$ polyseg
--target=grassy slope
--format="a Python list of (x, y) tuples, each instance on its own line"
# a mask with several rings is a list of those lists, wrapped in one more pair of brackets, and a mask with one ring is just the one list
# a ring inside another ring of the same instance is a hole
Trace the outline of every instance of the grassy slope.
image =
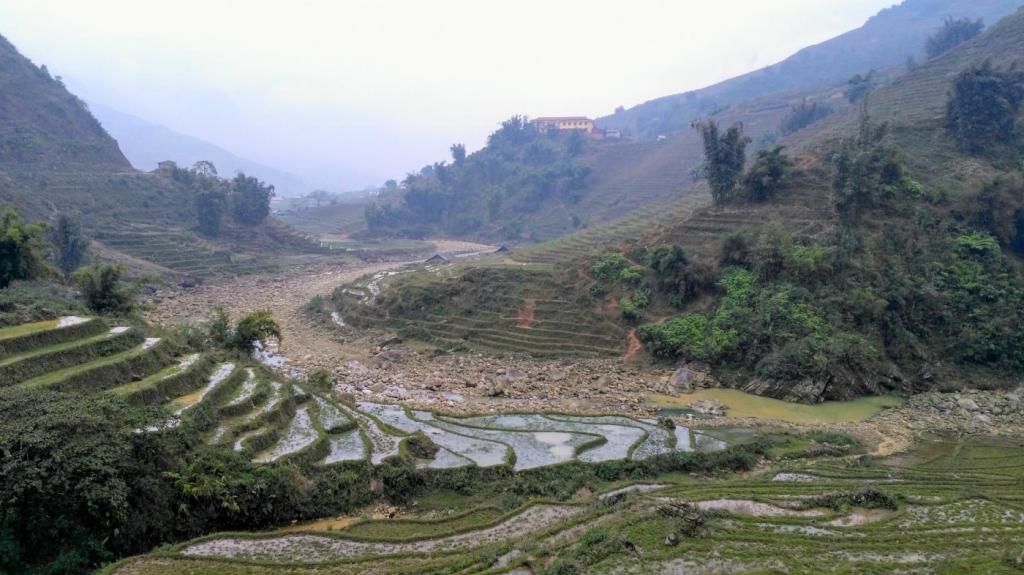
[(824, 84), (839, 84), (858, 73), (902, 65), (909, 55), (923, 61), (925, 41), (938, 28), (946, 17), (982, 18), (989, 26), (1022, 5), (1021, 0), (983, 0), (968, 2), (953, 0), (907, 0), (901, 4), (885, 10), (873, 17), (863, 26), (817, 45), (805, 48), (780, 63), (701, 89), (656, 99), (598, 120), (600, 125), (625, 129), (641, 137), (652, 138), (656, 135), (686, 128), (691, 120), (719, 106), (730, 106), (762, 96), (805, 90)]

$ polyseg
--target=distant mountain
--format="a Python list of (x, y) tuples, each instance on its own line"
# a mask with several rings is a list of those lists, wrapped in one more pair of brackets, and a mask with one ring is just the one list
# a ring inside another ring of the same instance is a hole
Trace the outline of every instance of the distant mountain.
[(901, 65), (910, 57), (923, 62), (926, 39), (940, 27), (944, 18), (951, 17), (981, 18), (989, 26), (1024, 4), (1024, 0), (907, 0), (900, 4), (881, 11), (870, 19), (861, 27), (814, 46), (807, 47), (779, 63), (699, 90), (658, 98), (598, 120), (598, 125), (622, 129), (639, 138), (647, 139), (689, 127), (692, 120), (733, 104), (769, 95), (801, 91), (820, 86), (842, 82), (859, 73)]
[(69, 92), (60, 80), (51, 76), (45, 67), (38, 67), (19, 53), (11, 43), (0, 35), (0, 172), (89, 172), (104, 171), (113, 172), (130, 170), (131, 166), (119, 149), (116, 141), (108, 135), (90, 113), (84, 102)]
[(207, 160), (214, 163), (222, 177), (229, 177), (238, 170), (254, 176), (274, 185), (279, 194), (291, 196), (307, 193), (311, 189), (297, 176), (236, 155), (214, 144), (193, 136), (180, 133), (161, 125), (152, 123), (136, 116), (118, 111), (98, 103), (89, 103), (90, 109), (103, 126), (117, 141), (126, 156), (136, 168), (147, 171), (155, 169), (159, 161), (172, 160), (180, 165), (189, 166), (200, 160)]

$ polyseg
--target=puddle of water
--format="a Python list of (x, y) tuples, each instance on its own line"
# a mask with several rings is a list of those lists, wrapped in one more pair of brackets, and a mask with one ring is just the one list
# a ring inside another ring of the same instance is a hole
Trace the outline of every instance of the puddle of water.
[(299, 452), (317, 441), (319, 434), (313, 423), (308, 406), (298, 408), (284, 435), (274, 447), (254, 459), (255, 462), (263, 463), (275, 461), (287, 455)]
[(370, 455), (371, 464), (377, 465), (387, 458), (396, 455), (399, 450), (399, 445), (402, 438), (385, 433), (373, 419), (363, 414), (356, 410), (348, 410), (346, 407), (345, 412), (354, 419), (369, 441), (371, 446)]
[(358, 429), (354, 429), (339, 435), (333, 435), (329, 437), (329, 454), (319, 463), (326, 465), (347, 461), (360, 461), (365, 459), (366, 455), (366, 447), (365, 442), (360, 434)]
[(729, 417), (770, 419), (803, 424), (822, 424), (861, 421), (876, 414), (885, 408), (902, 405), (902, 400), (893, 396), (880, 396), (864, 397), (849, 401), (828, 401), (813, 405), (792, 403), (747, 393), (733, 389), (719, 388), (717, 389), (703, 389), (676, 397), (656, 394), (650, 397), (650, 403), (656, 407), (667, 408), (687, 408), (694, 402), (700, 400), (717, 400), (729, 408), (726, 413)]
[(161, 338), (156, 338), (150, 337), (145, 339), (142, 345), (142, 350), (146, 350), (150, 349), (156, 345), (161, 341)]
[(541, 433), (484, 429), (459, 425), (456, 418), (444, 419), (431, 419), (432, 424), (445, 430), (475, 438), (504, 443), (512, 448), (516, 456), (515, 470), (528, 469), (561, 463), (571, 460), (576, 450), (586, 443), (593, 441), (593, 436), (574, 433), (564, 433), (568, 438), (567, 442), (554, 445), (546, 443), (536, 436), (540, 435), (547, 440), (562, 439), (560, 432), (553, 437)]
[(227, 403), (227, 406), (235, 406), (251, 400), (257, 386), (257, 383), (254, 370), (251, 368), (246, 368), (246, 378), (240, 391), (237, 396)]
[(377, 417), (385, 423), (402, 431), (410, 434), (422, 431), (437, 445), (464, 458), (464, 465), (472, 462), (482, 467), (499, 465), (505, 462), (508, 454), (508, 447), (502, 444), (463, 436), (438, 427), (432, 424), (433, 416), (427, 412), (414, 411), (411, 419), (400, 406), (368, 403), (364, 402), (359, 404), (360, 409)]
[(324, 430), (328, 432), (348, 425), (353, 421), (344, 412), (320, 396), (313, 396), (317, 406), (317, 416), (320, 423)]
[(65, 328), (70, 327), (84, 323), (90, 320), (88, 318), (77, 316), (65, 316), (58, 319), (56, 326), (58, 328)]

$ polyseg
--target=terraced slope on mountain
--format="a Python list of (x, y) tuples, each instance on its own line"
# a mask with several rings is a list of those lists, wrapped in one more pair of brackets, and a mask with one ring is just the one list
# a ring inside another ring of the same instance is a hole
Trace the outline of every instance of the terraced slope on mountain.
[(458, 569), (460, 573), (525, 573), (538, 566), (550, 566), (549, 572), (601, 573), (642, 572), (710, 572), (753, 573), (772, 571), (799, 573), (842, 572), (889, 572), (893, 567), (924, 572), (1014, 573), (1024, 515), (1013, 484), (1024, 463), (1020, 446), (1009, 438), (929, 438), (905, 455), (867, 463), (846, 458), (776, 461), (753, 475), (694, 481), (681, 475), (654, 476), (649, 483), (607, 484), (596, 494), (560, 501), (538, 499), (516, 508), (493, 507), (494, 502), (458, 502), (457, 512), (441, 519), (432, 516), (434, 501), (427, 497), (414, 518), (321, 521), (267, 533), (221, 533), (124, 561), (110, 569), (110, 575), (167, 574), (181, 572), (231, 574), (271, 572), (269, 565), (302, 574), (429, 573)]
[(926, 39), (940, 27), (944, 17), (982, 19), (986, 25), (993, 24), (1022, 5), (1019, 0), (989, 0), (970, 2), (951, 0), (908, 0), (878, 13), (861, 27), (817, 45), (805, 48), (780, 63), (705, 88), (655, 99), (598, 120), (599, 125), (622, 129), (638, 138), (651, 139), (659, 135), (687, 129), (692, 121), (709, 114), (713, 110), (774, 94), (799, 92), (821, 86), (842, 84), (856, 74), (864, 74), (871, 70), (902, 66), (909, 56), (923, 62)]

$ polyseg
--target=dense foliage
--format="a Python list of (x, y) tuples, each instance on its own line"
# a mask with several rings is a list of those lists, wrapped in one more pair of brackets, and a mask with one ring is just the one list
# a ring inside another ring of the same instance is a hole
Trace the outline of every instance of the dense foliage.
[(239, 172), (232, 181), (230, 196), (234, 217), (240, 223), (248, 225), (255, 225), (263, 223), (270, 213), (270, 203), (275, 194), (273, 185), (268, 185), (254, 177)]
[(89, 241), (83, 233), (78, 221), (62, 213), (58, 218), (51, 235), (51, 240), (56, 252), (56, 261), (57, 267), (65, 277), (70, 277), (73, 272), (83, 265), (88, 254)]
[(758, 151), (754, 164), (744, 177), (743, 186), (746, 200), (754, 202), (762, 202), (773, 198), (781, 187), (785, 178), (792, 170), (793, 166), (792, 161), (784, 154), (785, 146), (778, 145), (771, 148)]
[(435, 233), (497, 237), (503, 239), (517, 239), (522, 232), (524, 220), (544, 206), (554, 202), (571, 206), (579, 201), (590, 169), (579, 162), (578, 157), (587, 145), (586, 138), (579, 134), (541, 133), (523, 116), (515, 116), (502, 123), (501, 127), (489, 136), (486, 148), (467, 157), (464, 145), (456, 144), (451, 149), (454, 163), (437, 162), (409, 175), (399, 184), (384, 185), (380, 201), (366, 207), (365, 216), (369, 234), (420, 237)]
[(134, 304), (132, 295), (122, 281), (123, 268), (116, 264), (104, 264), (97, 261), (92, 266), (79, 270), (74, 277), (75, 282), (81, 291), (87, 306), (93, 311), (103, 314), (123, 314), (132, 311)]
[(944, 21), (943, 26), (932, 36), (928, 38), (926, 45), (926, 51), (929, 57), (934, 58), (963, 43), (979, 35), (985, 27), (981, 19), (973, 20), (966, 18), (956, 19), (948, 16)]
[(42, 238), (44, 230), (42, 226), (23, 222), (13, 210), (7, 209), (0, 218), (0, 289), (8, 287), (13, 280), (31, 279), (40, 276), (47, 268), (41, 254), (44, 243)]
[(711, 189), (713, 202), (717, 205), (725, 204), (734, 189), (744, 168), (746, 159), (746, 147), (751, 141), (743, 133), (743, 127), (739, 124), (732, 125), (722, 134), (715, 120), (708, 120), (694, 124), (694, 128), (700, 132), (703, 140), (704, 155), (703, 174), (707, 179)]
[(1024, 72), (1016, 69), (998, 70), (988, 61), (964, 69), (956, 78), (947, 103), (946, 125), (950, 134), (964, 151), (974, 154), (992, 153), (1009, 147), (1013, 153), (1018, 151), (1019, 130), (1017, 126), (1017, 118), (1024, 100)]

